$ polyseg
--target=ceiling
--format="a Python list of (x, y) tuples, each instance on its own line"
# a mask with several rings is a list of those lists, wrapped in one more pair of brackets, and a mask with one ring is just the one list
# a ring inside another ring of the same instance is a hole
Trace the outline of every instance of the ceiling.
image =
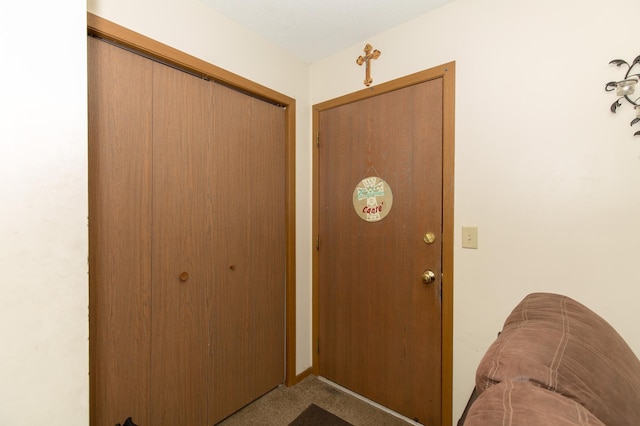
[(233, 20), (298, 57), (305, 62), (312, 63), (336, 53), (425, 13), (453, 0), (200, 0), (221, 14)]

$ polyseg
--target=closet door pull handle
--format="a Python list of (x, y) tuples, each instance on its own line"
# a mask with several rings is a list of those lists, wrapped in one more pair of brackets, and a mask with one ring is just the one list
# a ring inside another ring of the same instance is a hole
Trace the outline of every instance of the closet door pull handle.
[(180, 281), (187, 281), (189, 278), (189, 273), (187, 272), (182, 272), (179, 277)]

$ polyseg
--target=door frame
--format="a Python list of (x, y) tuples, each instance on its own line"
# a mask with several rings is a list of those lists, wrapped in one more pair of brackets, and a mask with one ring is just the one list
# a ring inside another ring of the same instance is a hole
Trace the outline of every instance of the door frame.
[[(87, 17), (87, 34), (107, 40), (147, 57), (176, 67), (197, 76), (224, 84), (240, 91), (280, 106), (285, 109), (285, 167), (283, 171), (285, 179), (285, 222), (286, 242), (285, 265), (285, 322), (284, 326), (285, 339), (285, 385), (290, 386), (296, 384), (296, 282), (295, 211), (295, 122), (296, 100), (280, 93), (211, 64), (88, 12)], [(91, 362), (97, 355), (90, 346), (90, 374), (92, 373)], [(95, 395), (91, 384), (90, 395)], [(93, 330), (90, 323), (90, 335)]]
[(443, 425), (452, 425), (453, 343), (453, 290), (454, 182), (455, 83), (455, 62), (450, 62), (445, 64), (317, 104), (313, 105), (313, 150), (312, 169), (313, 176), (312, 189), (313, 193), (312, 210), (312, 234), (317, 242), (312, 257), (312, 373), (319, 375), (318, 343), (319, 333), (319, 312), (318, 305), (319, 283), (318, 251), (319, 247), (319, 143), (319, 112), (438, 78), (443, 78), (443, 97), (442, 178), (443, 190), (442, 281), (441, 297), (442, 301), (442, 340), (441, 344), (442, 356), (442, 381), (441, 385), (442, 419)]

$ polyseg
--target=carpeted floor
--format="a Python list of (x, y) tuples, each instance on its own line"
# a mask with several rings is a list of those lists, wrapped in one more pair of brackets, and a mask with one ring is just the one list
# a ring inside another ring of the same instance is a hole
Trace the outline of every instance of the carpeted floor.
[(406, 426), (411, 425), (404, 420), (365, 402), (313, 376), (309, 376), (295, 386), (289, 387), (282, 386), (272, 391), (218, 424), (220, 426), (287, 426), (312, 404), (314, 404), (335, 415), (354, 426)]

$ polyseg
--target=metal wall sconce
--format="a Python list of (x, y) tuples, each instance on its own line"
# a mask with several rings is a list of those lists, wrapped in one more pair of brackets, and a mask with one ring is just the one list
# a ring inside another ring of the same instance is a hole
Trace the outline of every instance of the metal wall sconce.
[[(615, 91), (618, 98), (611, 106), (610, 108), (613, 113), (616, 113), (618, 108), (622, 105), (621, 100), (624, 99), (634, 106), (635, 113), (635, 117), (630, 124), (632, 126), (640, 121), (640, 96), (634, 100), (628, 97), (634, 93), (640, 79), (640, 74), (630, 74), (636, 65), (640, 65), (640, 55), (635, 58), (631, 64), (621, 59), (614, 59), (609, 64), (619, 67), (626, 66), (627, 70), (623, 79), (619, 81), (608, 82), (605, 87), (606, 91)], [(640, 131), (636, 131), (633, 136), (640, 136)]]

